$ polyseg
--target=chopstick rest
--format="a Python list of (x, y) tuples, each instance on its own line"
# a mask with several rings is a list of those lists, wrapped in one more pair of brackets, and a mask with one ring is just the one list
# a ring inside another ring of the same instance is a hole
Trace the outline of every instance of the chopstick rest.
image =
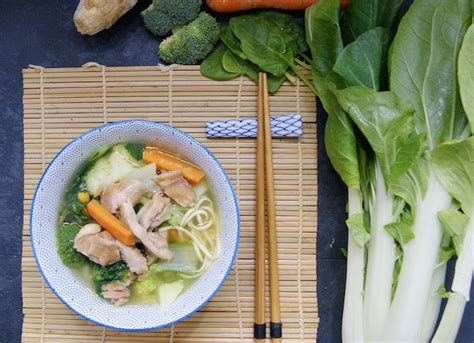
[[(257, 118), (239, 118), (241, 119), (236, 119), (217, 121), (211, 121), (206, 123), (206, 135), (210, 138), (234, 138), (257, 137)], [(300, 137), (303, 133), (302, 122), (302, 118), (300, 114), (288, 114), (286, 115), (272, 116), (270, 120), (271, 131), (272, 137)]]

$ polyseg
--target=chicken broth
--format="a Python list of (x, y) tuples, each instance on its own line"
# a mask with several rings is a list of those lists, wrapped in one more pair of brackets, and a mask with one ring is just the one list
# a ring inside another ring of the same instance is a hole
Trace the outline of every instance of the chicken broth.
[(80, 169), (65, 195), (64, 207), (59, 216), (57, 235), (57, 251), (64, 264), (72, 268), (80, 279), (101, 297), (115, 305), (159, 303), (163, 307), (170, 305), (178, 296), (206, 271), (220, 252), (218, 213), (204, 173), (197, 167), (156, 148), (133, 143), (121, 143), (113, 146), (100, 148), (90, 156)]

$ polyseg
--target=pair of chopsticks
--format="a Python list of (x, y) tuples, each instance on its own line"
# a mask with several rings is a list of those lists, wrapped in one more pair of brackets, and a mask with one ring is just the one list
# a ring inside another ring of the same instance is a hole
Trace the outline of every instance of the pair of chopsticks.
[[(265, 194), (267, 199), (268, 231), (269, 268), (270, 278), (270, 308), (271, 312), (270, 321), (270, 336), (273, 342), (280, 342), (282, 334), (282, 324), (280, 320), (280, 305), (278, 259), (276, 232), (274, 189), (272, 151), (272, 140), (270, 124), (270, 115), (267, 77), (266, 73), (259, 73), (258, 92), (257, 152), (256, 199), (256, 231), (255, 292), (254, 337), (257, 341), (266, 338), (265, 306)], [(265, 192), (265, 180), (266, 182), (266, 195)]]

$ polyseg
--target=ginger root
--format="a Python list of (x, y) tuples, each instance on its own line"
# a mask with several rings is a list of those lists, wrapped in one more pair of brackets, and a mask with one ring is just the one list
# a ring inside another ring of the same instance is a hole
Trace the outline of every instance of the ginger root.
[(117, 20), (134, 6), (137, 2), (137, 0), (80, 0), (77, 8), (74, 14), (74, 22), (78, 32), (84, 35), (93, 35), (103, 30), (111, 27)]

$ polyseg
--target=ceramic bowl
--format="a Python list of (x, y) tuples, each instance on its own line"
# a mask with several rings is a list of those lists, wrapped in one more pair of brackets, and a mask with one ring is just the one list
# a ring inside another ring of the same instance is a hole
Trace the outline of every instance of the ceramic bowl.
[[(146, 121), (121, 121), (100, 126), (83, 134), (65, 146), (50, 163), (41, 178), (33, 197), (30, 219), (31, 242), (35, 258), (41, 272), (48, 285), (60, 300), (79, 315), (95, 323), (115, 329), (134, 331), (150, 330), (170, 325), (187, 318), (209, 301), (223, 283), (231, 268), (237, 251), (239, 236), (239, 213), (237, 201), (229, 179), (220, 163), (205, 147), (189, 135), (167, 125)], [(221, 254), (203, 275), (199, 278), (168, 307), (162, 310), (158, 304), (142, 305), (127, 305), (120, 307), (115, 307), (98, 296), (78, 278), (74, 271), (64, 265), (56, 252), (56, 244), (55, 235), (59, 211), (62, 206), (65, 191), (83, 161), (95, 150), (104, 145), (111, 145), (120, 142), (135, 142), (160, 147), (191, 162), (201, 168), (206, 174), (218, 208), (220, 227)]]

